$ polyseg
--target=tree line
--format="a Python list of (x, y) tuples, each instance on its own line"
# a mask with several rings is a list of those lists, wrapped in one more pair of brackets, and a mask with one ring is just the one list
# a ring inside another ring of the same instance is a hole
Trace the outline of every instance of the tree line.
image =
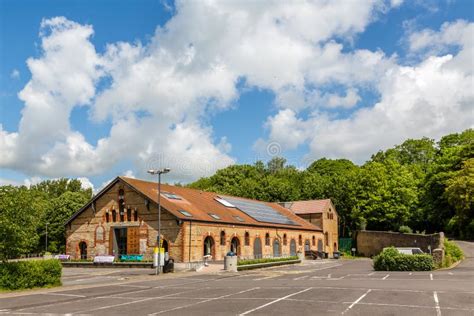
[(82, 189), (80, 180), (63, 178), (55, 180), (46, 180), (30, 187), (6, 185), (0, 187), (0, 261), (16, 257), (22, 254), (44, 252), (46, 247), (46, 225), (48, 233), (48, 251), (55, 253), (63, 253), (65, 249), (65, 229), (64, 224), (69, 217), (83, 206), (92, 196), (92, 189)]
[(346, 159), (329, 159), (323, 158), (315, 161), (304, 170), (300, 170), (291, 165), (287, 165), (285, 158), (277, 157), (264, 164), (261, 160), (252, 165), (233, 165), (216, 172), (213, 176), (202, 178), (188, 186), (192, 188), (272, 202), (331, 198), (340, 216), (340, 236), (350, 236), (351, 232), (360, 229), (395, 231), (404, 230), (430, 233), (442, 231), (459, 238), (474, 239), (474, 213), (473, 209), (474, 189), (474, 129), (468, 129), (463, 132), (446, 135), (437, 142), (430, 138), (410, 139), (390, 149), (373, 154), (370, 160), (360, 166)]

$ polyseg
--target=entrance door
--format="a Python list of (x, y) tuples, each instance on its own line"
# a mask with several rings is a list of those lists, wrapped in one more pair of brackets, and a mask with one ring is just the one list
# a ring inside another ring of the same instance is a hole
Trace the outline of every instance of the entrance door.
[(139, 239), (139, 228), (138, 226), (136, 227), (128, 227), (127, 230), (127, 242), (126, 240), (127, 246), (127, 254), (139, 254), (140, 250)]
[(233, 237), (231, 241), (231, 251), (237, 255), (240, 256), (240, 242), (238, 238), (237, 237)]
[(323, 243), (321, 239), (318, 239), (318, 251), (321, 252), (323, 251)]
[(310, 241), (309, 240), (305, 240), (305, 251), (310, 251)]
[(262, 258), (262, 247), (261, 240), (258, 236), (254, 241), (254, 258), (259, 259), (257, 258)]
[(203, 255), (206, 256), (213, 256), (214, 250), (214, 241), (212, 237), (211, 236), (207, 236), (204, 241), (204, 246)]
[(296, 242), (293, 238), (290, 242), (290, 254), (291, 256), (295, 256), (297, 255), (296, 248)]
[(80, 259), (82, 260), (86, 260), (87, 258), (87, 244), (83, 241), (82, 240), (79, 244), (80, 254)]
[(276, 257), (280, 257), (281, 255), (280, 247), (280, 243), (278, 239), (275, 239), (273, 243), (273, 256)]
[(127, 228), (115, 228), (114, 231), (115, 232), (116, 248), (115, 255), (119, 255), (118, 256), (127, 254)]

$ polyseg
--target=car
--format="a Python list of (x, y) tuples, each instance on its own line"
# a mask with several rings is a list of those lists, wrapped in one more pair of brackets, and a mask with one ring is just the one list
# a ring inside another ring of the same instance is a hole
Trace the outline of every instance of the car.
[(410, 247), (396, 247), (397, 251), (402, 254), (412, 255), (419, 254), (424, 254), (424, 253), (420, 248)]

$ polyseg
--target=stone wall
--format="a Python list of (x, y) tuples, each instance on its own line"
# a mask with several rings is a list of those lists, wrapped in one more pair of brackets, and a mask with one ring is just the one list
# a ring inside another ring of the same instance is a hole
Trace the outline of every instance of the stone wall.
[(379, 254), (383, 249), (383, 248), (392, 246), (397, 247), (416, 247), (422, 249), (424, 252), (429, 253), (429, 244), (431, 247), (431, 251), (438, 248), (440, 249), (444, 249), (443, 242), (444, 244), (444, 233), (440, 233), (427, 235), (415, 234), (410, 234), (394, 232), (372, 231), (358, 231), (356, 234), (357, 250), (358, 254), (369, 257)]

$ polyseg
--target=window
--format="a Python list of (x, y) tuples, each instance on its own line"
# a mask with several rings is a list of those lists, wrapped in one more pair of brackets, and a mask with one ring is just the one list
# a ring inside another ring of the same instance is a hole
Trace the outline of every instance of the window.
[(222, 219), (216, 214), (210, 213), (207, 214), (209, 215), (213, 218), (217, 220), (218, 220)]
[(106, 211), (105, 218), (106, 222), (108, 223), (110, 220), (110, 216), (109, 211)]
[(243, 220), (240, 216), (235, 216), (237, 215), (233, 216), (235, 219), (241, 222), (244, 222), (244, 218)]
[(325, 234), (325, 242), (326, 246), (329, 246), (329, 236), (327, 232)]
[(287, 236), (285, 233), (283, 236), (283, 245), (286, 246), (287, 244)]
[(179, 210), (180, 213), (187, 217), (192, 217), (192, 214), (184, 210)]
[(166, 192), (162, 193), (166, 198), (171, 199), (178, 200), (182, 200), (182, 198), (178, 195), (177, 195), (173, 193)]
[(124, 197), (124, 190), (122, 189), (120, 189), (118, 195), (119, 193), (119, 199), (122, 199), (123, 201)]
[(266, 246), (270, 246), (270, 237), (269, 233), (266, 233), (265, 238), (265, 244)]
[(127, 210), (127, 221), (132, 221), (132, 211), (129, 207)]
[(223, 205), (227, 207), (235, 208), (235, 206), (229, 202), (224, 199), (220, 197), (215, 197), (215, 200), (222, 204)]
[(315, 236), (312, 236), (312, 245), (315, 246), (316, 244), (316, 240)]
[(134, 214), (134, 221), (138, 221), (138, 210), (135, 209)]
[(112, 211), (112, 221), (115, 222), (116, 222), (116, 213), (115, 209), (113, 210)]
[(96, 241), (101, 242), (105, 241), (104, 240), (104, 230), (102, 226), (98, 226), (96, 230)]
[(250, 237), (248, 232), (246, 232), (245, 235), (245, 246), (249, 246), (250, 244)]
[(299, 235), (298, 240), (299, 247), (300, 246), (302, 246), (302, 235)]
[(220, 244), (221, 246), (225, 246), (226, 242), (226, 238), (225, 231), (221, 231), (220, 236)]

